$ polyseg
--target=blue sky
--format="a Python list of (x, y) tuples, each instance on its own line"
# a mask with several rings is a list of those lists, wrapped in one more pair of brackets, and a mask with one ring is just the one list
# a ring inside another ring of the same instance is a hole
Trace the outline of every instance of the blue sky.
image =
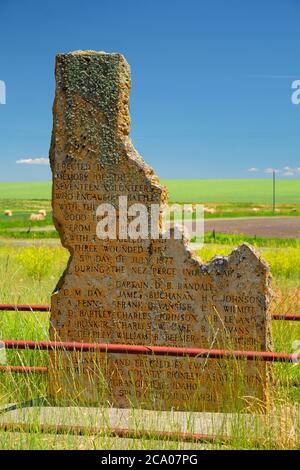
[[(82, 49), (91, 49), (123, 53), (131, 65), (133, 85), (131, 97), (132, 137), (134, 144), (140, 153), (162, 178), (219, 178), (266, 177), (265, 168), (278, 168), (282, 177), (300, 177), (299, 149), (300, 139), (300, 105), (291, 104), (292, 82), (300, 78), (299, 48), (300, 44), (300, 0), (294, 0), (138, 0), (99, 0), (73, 1), (0, 0), (0, 80), (6, 83), (6, 105), (0, 104), (0, 181), (45, 181), (51, 179), (48, 165), (16, 164), (17, 160), (47, 158), (52, 124), (51, 108), (54, 95), (54, 62), (56, 53)], [(248, 168), (256, 168), (261, 171), (247, 172)]]

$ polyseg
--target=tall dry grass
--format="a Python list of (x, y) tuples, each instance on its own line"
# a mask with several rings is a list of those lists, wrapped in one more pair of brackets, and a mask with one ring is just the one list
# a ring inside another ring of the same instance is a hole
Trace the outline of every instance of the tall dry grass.
[[(249, 419), (239, 412), (234, 420), (224, 417), (218, 422), (213, 415), (207, 416), (210, 432), (219, 432), (223, 429), (230, 433), (231, 440), (226, 445), (218, 443), (208, 447), (241, 449), (268, 448), (295, 448), (299, 447), (300, 366), (296, 364), (275, 364), (274, 369), (274, 407), (268, 417), (269, 422), (263, 423), (261, 417), (255, 418), (249, 427)], [(0, 251), (0, 303), (29, 303), (49, 304), (51, 293), (67, 264), (68, 254), (63, 248), (39, 247), (21, 247), (1, 246)], [(0, 448), (105, 448), (157, 448), (164, 449), (201, 448), (202, 444), (165, 441), (145, 438), (122, 440), (104, 435), (90, 436), (55, 435), (43, 434), (39, 426), (39, 414), (34, 414), (31, 425), (32, 433), (15, 433), (0, 431)], [(300, 313), (299, 264), (299, 252), (295, 249), (278, 248), (263, 250), (264, 257), (269, 261), (274, 278), (273, 286), (274, 298), (271, 310), (275, 313)], [(48, 313), (18, 312), (0, 312), (0, 339), (21, 339), (48, 340), (49, 318)], [(6, 372), (0, 374), (0, 406), (39, 397), (47, 400), (47, 376), (35, 374), (20, 375)], [(300, 340), (300, 322), (273, 321), (274, 350), (278, 351), (294, 352), (294, 343)], [(0, 350), (0, 361), (13, 365), (43, 366), (48, 364), (48, 353), (41, 351), (6, 351)], [(233, 247), (227, 246), (205, 246), (200, 255), (205, 262), (216, 254), (228, 254)], [(133, 407), (129, 411), (132, 425), (141, 430), (146, 420), (141, 412)], [(164, 423), (172, 430), (180, 429), (173, 413), (163, 415)], [(111, 410), (102, 408), (103, 425), (109, 423)], [(193, 431), (196, 427), (193, 421), (194, 413), (187, 416), (188, 430)], [(72, 404), (75, 408), (78, 404), (75, 399)], [(155, 425), (151, 429), (155, 434)]]

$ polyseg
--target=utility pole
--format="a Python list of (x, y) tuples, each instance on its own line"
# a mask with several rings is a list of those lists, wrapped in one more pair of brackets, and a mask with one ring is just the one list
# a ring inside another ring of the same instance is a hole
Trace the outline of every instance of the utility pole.
[(275, 177), (276, 173), (274, 169), (273, 171), (273, 213), (275, 214), (276, 198), (275, 196), (276, 192), (276, 184)]

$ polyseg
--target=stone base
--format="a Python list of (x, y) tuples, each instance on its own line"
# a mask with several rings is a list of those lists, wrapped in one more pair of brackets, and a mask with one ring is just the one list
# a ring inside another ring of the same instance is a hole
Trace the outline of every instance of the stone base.
[(107, 432), (114, 428), (123, 429), (129, 429), (133, 431), (154, 433), (159, 432), (186, 433), (225, 436), (229, 436), (240, 428), (255, 436), (255, 428), (264, 426), (264, 420), (262, 416), (243, 414), (207, 413), (185, 412), (159, 411), (132, 409), (77, 407), (27, 407), (0, 414), (0, 426), (7, 424), (17, 424), (31, 426), (64, 426), (69, 427), (73, 426), (86, 428), (87, 434), (96, 428)]
[[(230, 413), (221, 413), (158, 411), (133, 409), (78, 407), (66, 407), (39, 406), (28, 407), (2, 413), (3, 406), (0, 410), (0, 430), (6, 430), (8, 434), (13, 434), (10, 439), (12, 443), (9, 447), (14, 448), (17, 441), (32, 433), (42, 432), (46, 435), (45, 440), (50, 442), (54, 439), (54, 447), (73, 448), (80, 441), (80, 448), (87, 448), (91, 447), (105, 449), (136, 449), (140, 448), (155, 449), (166, 449), (171, 448), (184, 449), (195, 448), (199, 449), (210, 448), (224, 444), (233, 448), (238, 447), (242, 443), (256, 442), (261, 443), (268, 447), (268, 443), (277, 441), (281, 432), (294, 441), (299, 434), (300, 424), (300, 408), (294, 406), (288, 415), (280, 412), (270, 415), (257, 415)], [(167, 439), (160, 434), (164, 432), (169, 433), (184, 433), (219, 437), (215, 442), (208, 437), (207, 441), (204, 439), (197, 442), (179, 436)], [(113, 429), (124, 430), (131, 430), (130, 434), (124, 433), (121, 437), (111, 432)], [(172, 445), (165, 441), (176, 441)], [(72, 433), (72, 427), (77, 428)]]

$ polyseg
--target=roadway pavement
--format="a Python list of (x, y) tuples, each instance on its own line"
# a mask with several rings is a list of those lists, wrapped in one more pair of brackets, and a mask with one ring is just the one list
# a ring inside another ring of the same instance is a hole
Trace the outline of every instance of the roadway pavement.
[(278, 216), (274, 217), (260, 217), (238, 218), (225, 218), (205, 219), (205, 232), (211, 232), (214, 230), (217, 232), (227, 234), (241, 234), (253, 236), (284, 238), (300, 238), (300, 217), (281, 217)]

